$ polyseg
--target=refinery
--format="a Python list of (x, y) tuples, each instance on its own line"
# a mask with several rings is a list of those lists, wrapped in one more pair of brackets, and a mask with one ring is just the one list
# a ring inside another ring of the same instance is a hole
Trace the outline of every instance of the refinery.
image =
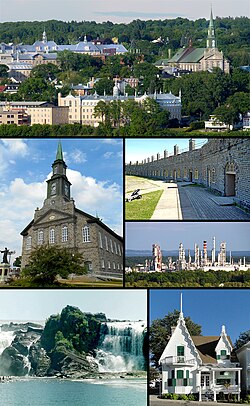
[[(240, 270), (242, 271), (250, 269), (250, 264), (246, 264), (246, 259), (245, 257), (235, 260), (231, 251), (227, 252), (226, 246), (226, 242), (221, 242), (217, 253), (216, 248), (216, 242), (215, 237), (213, 237), (211, 250), (209, 252), (207, 246), (207, 241), (203, 241), (202, 249), (200, 249), (199, 245), (195, 242), (193, 254), (192, 256), (190, 249), (186, 251), (182, 242), (179, 245), (178, 255), (175, 257), (168, 256), (166, 262), (163, 262), (163, 255), (160, 247), (157, 243), (152, 245), (152, 255), (151, 259), (146, 259), (144, 264), (137, 264), (134, 269), (135, 271), (144, 272), (154, 272), (177, 271), (193, 270), (200, 269), (206, 271), (213, 270), (236, 271)], [(131, 269), (127, 269), (127, 271), (131, 271)]]

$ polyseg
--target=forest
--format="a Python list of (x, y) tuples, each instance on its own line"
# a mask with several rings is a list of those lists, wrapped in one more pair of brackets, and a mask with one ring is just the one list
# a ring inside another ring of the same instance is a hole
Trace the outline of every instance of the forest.
[[(76, 21), (66, 22), (54, 20), (47, 21), (21, 22), (5, 22), (0, 25), (0, 42), (31, 44), (40, 39), (41, 41), (42, 31), (46, 30), (48, 40), (53, 40), (59, 44), (74, 44), (81, 40), (87, 35), (88, 40), (99, 38), (118, 38), (118, 41), (133, 50), (144, 54), (147, 58), (149, 62), (153, 62), (162, 57), (167, 57), (169, 48), (173, 51), (188, 44), (190, 37), (195, 47), (205, 47), (205, 43), (207, 34), (208, 21), (203, 18), (194, 21), (179, 17), (175, 19), (155, 20), (144, 21), (137, 19), (128, 24), (115, 24), (109, 21), (102, 23), (84, 21), (78, 22)], [(234, 18), (230, 17), (215, 17), (215, 26), (219, 49), (223, 51), (233, 66), (249, 65), (249, 44), (250, 40), (249, 23), (249, 17), (238, 17)], [(152, 43), (152, 41), (160, 38), (160, 42)]]

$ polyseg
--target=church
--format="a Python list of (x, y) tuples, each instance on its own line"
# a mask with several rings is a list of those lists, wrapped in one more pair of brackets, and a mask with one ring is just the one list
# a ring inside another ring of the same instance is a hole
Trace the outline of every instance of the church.
[(192, 72), (207, 71), (211, 71), (215, 68), (219, 68), (225, 73), (229, 73), (230, 69), (229, 62), (225, 58), (222, 51), (219, 51), (217, 47), (217, 42), (213, 17), (212, 8), (211, 10), (210, 19), (209, 23), (208, 32), (206, 43), (206, 48), (194, 48), (192, 45), (192, 41), (189, 42), (189, 46), (185, 48), (181, 48), (174, 56), (169, 59), (165, 59), (157, 61), (155, 65), (160, 69), (164, 69), (164, 67), (173, 67)]
[(22, 253), (22, 269), (27, 265), (31, 251), (43, 244), (48, 245), (54, 245), (58, 247), (65, 247), (73, 249), (77, 249), (79, 253), (83, 254), (84, 264), (87, 268), (90, 275), (94, 276), (122, 278), (123, 272), (123, 239), (113, 231), (98, 218), (86, 213), (75, 207), (75, 203), (71, 195), (71, 184), (68, 179), (66, 172), (67, 166), (63, 158), (62, 146), (59, 141), (55, 160), (52, 166), (52, 176), (47, 182), (47, 196), (42, 207), (35, 210), (34, 218), (25, 228), (21, 233), (23, 238)]

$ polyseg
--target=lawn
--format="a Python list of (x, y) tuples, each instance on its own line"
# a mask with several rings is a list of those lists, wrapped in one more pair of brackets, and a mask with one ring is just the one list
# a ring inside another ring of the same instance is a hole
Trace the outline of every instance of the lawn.
[(128, 220), (149, 220), (152, 216), (154, 212), (156, 206), (163, 192), (163, 190), (159, 190), (157, 191), (151, 192), (144, 194), (143, 195), (141, 199), (137, 199), (130, 202), (126, 202), (125, 205), (125, 219)]

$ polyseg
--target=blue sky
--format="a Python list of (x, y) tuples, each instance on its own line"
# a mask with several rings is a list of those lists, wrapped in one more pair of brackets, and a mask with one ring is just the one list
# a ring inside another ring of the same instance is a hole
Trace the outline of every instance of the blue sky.
[(146, 290), (104, 289), (94, 290), (96, 289), (86, 289), (41, 290), (17, 290), (1, 289), (0, 298), (0, 308), (2, 311), (0, 314), (0, 320), (44, 320), (52, 314), (60, 313), (63, 307), (70, 305), (78, 307), (81, 311), (94, 313), (101, 312), (105, 313), (108, 318), (123, 320), (129, 320), (133, 321), (140, 320), (146, 320), (147, 316), (147, 295)]
[[(189, 149), (189, 141), (186, 137), (186, 139), (173, 138), (173, 139), (148, 139), (126, 139), (125, 144), (125, 162), (129, 164), (130, 160), (133, 164), (137, 161), (141, 162), (143, 160), (154, 155), (156, 159), (157, 152), (158, 154), (159, 152), (162, 158), (165, 150), (167, 150), (169, 154), (173, 155), (175, 145), (179, 145), (179, 151), (183, 152)], [(195, 141), (196, 148), (199, 148), (207, 142), (207, 139), (199, 139)]]
[(126, 249), (145, 250), (151, 250), (152, 244), (156, 243), (159, 244), (162, 250), (177, 250), (181, 241), (184, 245), (184, 249), (194, 249), (195, 241), (202, 248), (203, 239), (207, 241), (208, 252), (212, 247), (212, 238), (216, 236), (216, 248), (218, 251), (220, 242), (227, 241), (227, 250), (237, 251), (242, 250), (246, 250), (250, 251), (250, 222), (151, 222), (126, 222)]
[[(93, 3), (86, 0), (72, 0), (69, 2), (65, 0), (45, 0), (41, 3), (36, 0), (1, 0), (0, 5), (0, 11), (1, 21), (26, 21), (35, 20), (39, 21), (56, 19), (59, 20), (70, 21), (74, 20), (81, 21), (94, 21), (101, 22), (105, 21), (120, 22), (128, 22), (137, 19), (163, 19), (181, 17), (192, 19), (204, 18), (209, 19), (211, 3), (211, 0), (180, 0), (177, 2), (169, 2), (161, 0), (155, 0), (154, 2), (147, 0), (140, 0), (136, 2), (129, 0), (125, 2), (118, 2), (114, 0), (107, 0), (104, 2), (101, 0), (95, 0)], [(249, 15), (249, 4), (248, 0), (227, 0), (227, 2), (220, 0), (213, 0), (212, 4), (215, 16), (238, 16)]]
[(194, 322), (202, 326), (202, 335), (220, 335), (222, 325), (225, 325), (227, 334), (230, 336), (233, 342), (238, 338), (240, 333), (250, 329), (250, 289), (236, 289), (227, 290), (205, 289), (198, 289), (194, 290), (190, 289), (177, 290), (169, 289), (163, 289), (159, 290), (150, 290), (150, 321), (163, 317), (175, 309), (180, 310), (180, 292), (183, 292), (183, 312), (185, 317), (189, 315)]
[[(56, 139), (5, 139), (0, 141), (0, 249), (5, 246), (16, 251), (16, 255), (20, 255), (21, 245), (21, 238), (20, 233), (33, 218), (35, 207), (41, 207), (46, 196), (47, 185), (46, 181), (51, 175), (51, 165), (55, 159), (58, 142)], [(98, 214), (105, 224), (121, 235), (123, 227), (122, 220), (122, 181), (123, 177), (122, 172), (123, 153), (122, 140), (102, 139), (71, 139), (62, 139), (62, 146), (65, 160), (68, 167), (67, 172), (68, 178), (72, 184), (71, 195), (75, 201), (76, 207), (94, 216)]]

